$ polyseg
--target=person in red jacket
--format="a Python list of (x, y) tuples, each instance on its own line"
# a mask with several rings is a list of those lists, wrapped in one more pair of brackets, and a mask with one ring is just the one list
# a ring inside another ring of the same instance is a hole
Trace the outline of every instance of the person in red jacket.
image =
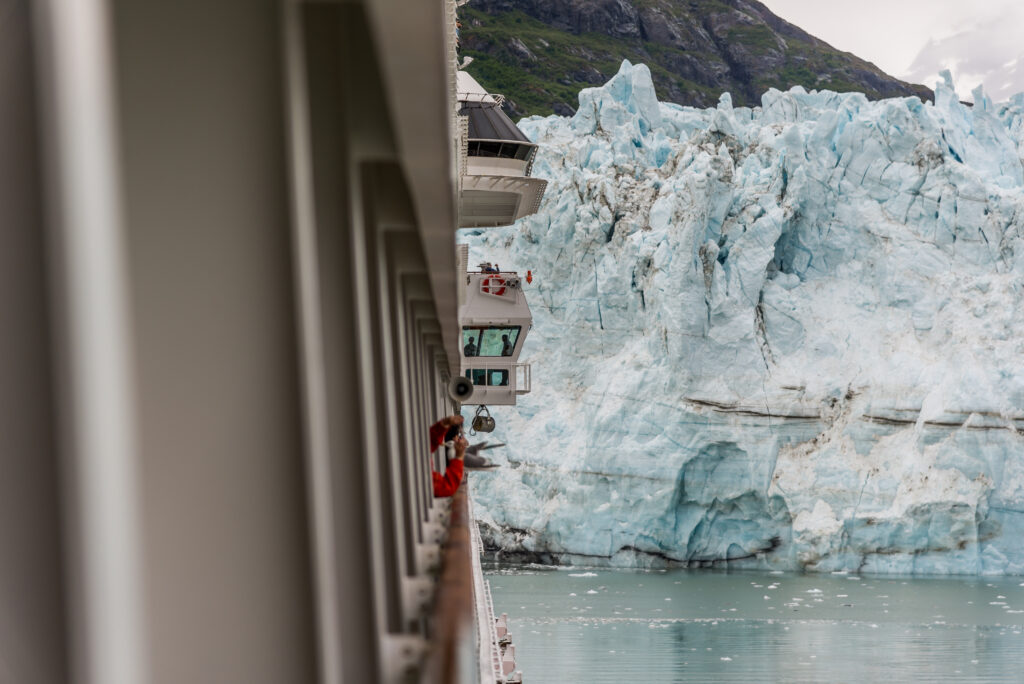
[(443, 418), (430, 427), (430, 450), (432, 454), (444, 441), (454, 441), (456, 455), (447, 465), (444, 475), (432, 470), (433, 492), (435, 497), (448, 497), (454, 495), (462, 481), (463, 473), (463, 461), (468, 442), (462, 433), (463, 416), (459, 415), (454, 415)]

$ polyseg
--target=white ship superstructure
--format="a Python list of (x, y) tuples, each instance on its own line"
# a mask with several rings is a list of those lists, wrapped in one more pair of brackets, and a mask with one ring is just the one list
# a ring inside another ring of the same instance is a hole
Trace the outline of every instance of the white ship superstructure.
[(466, 274), (466, 298), (459, 311), (459, 319), (461, 330), (461, 372), (473, 385), (473, 394), (461, 402), (468, 405), (514, 405), (518, 396), (531, 391), (530, 364), (518, 361), (532, 322), (532, 317), (523, 288), (524, 283), (517, 273), (496, 271), (488, 272), (477, 271)]
[[(537, 148), (502, 110), (503, 97), (487, 92), (469, 73), (459, 70), (456, 84), (459, 115), (465, 123), (466, 148), (460, 181), (459, 226), (478, 228), (507, 226), (538, 211), (548, 181), (530, 176)], [(532, 317), (523, 288), (532, 278), (513, 271), (504, 271), (486, 262), (476, 271), (466, 270), (467, 255), (464, 250), (459, 254), (460, 277), (465, 287), (459, 309), (461, 376), (469, 380), (473, 386), (456, 385), (452, 393), (453, 398), (465, 405), (514, 405), (518, 396), (532, 391), (530, 364), (520, 362), (520, 354), (532, 323)]]
[(528, 139), (502, 110), (500, 97), (490, 94), (466, 71), (457, 71), (457, 95), (459, 103), (459, 115), (468, 119), (468, 143), (460, 199), (459, 227), (492, 227), (508, 225), (537, 211), (547, 184), (546, 180), (530, 177), (537, 146)]

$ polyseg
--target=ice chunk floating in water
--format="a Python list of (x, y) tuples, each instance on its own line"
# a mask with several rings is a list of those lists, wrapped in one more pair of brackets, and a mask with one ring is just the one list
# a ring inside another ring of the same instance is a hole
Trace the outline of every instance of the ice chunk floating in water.
[(727, 94), (715, 109), (701, 110), (657, 103), (647, 67), (626, 63), (606, 86), (582, 91), (576, 116), (525, 119), (520, 128), (542, 145), (534, 173), (551, 181), (540, 213), (506, 229), (463, 232), (473, 255), (536, 275), (528, 296), (536, 319), (524, 356), (533, 364), (534, 390), (515, 409), (501, 410), (497, 438), (508, 443), (503, 469), (472, 475), (474, 494), (488, 544), (540, 561), (655, 565), (677, 562), (785, 569), (911, 573), (1024, 573), (1024, 261), (1024, 97), (995, 105), (978, 92), (974, 108), (961, 105), (950, 83), (938, 85), (935, 105), (911, 98), (869, 102), (862, 94), (771, 90), (754, 109), (733, 107)]

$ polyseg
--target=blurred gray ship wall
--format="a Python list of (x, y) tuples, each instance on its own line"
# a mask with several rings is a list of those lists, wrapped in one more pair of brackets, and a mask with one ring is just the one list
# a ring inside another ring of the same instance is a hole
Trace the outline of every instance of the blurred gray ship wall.
[(455, 130), (454, 3), (359, 0), (350, 2), (143, 0), (0, 0), (0, 557), (0, 680), (20, 684), (126, 684), (443, 681), (437, 626), (429, 617), (447, 508), (431, 496), (426, 426), (452, 409), (443, 387), (459, 364), (454, 238), (458, 174)]

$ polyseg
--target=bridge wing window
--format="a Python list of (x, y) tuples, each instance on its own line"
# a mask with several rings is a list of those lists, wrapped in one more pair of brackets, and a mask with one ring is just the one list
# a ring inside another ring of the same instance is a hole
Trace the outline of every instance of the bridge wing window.
[(463, 327), (463, 353), (465, 357), (477, 356), (490, 357), (511, 356), (513, 352), (521, 330), (521, 326), (509, 326), (505, 327), (491, 326)]
[(470, 369), (466, 371), (466, 377), (470, 379), (475, 386), (489, 386), (496, 387), (509, 385), (509, 369)]
[(496, 157), (528, 161), (536, 146), (511, 141), (469, 140), (467, 148), (467, 155), (473, 157)]
[(471, 141), (468, 154), (471, 156), (490, 157), (498, 157), (502, 156), (502, 143), (499, 141)]

